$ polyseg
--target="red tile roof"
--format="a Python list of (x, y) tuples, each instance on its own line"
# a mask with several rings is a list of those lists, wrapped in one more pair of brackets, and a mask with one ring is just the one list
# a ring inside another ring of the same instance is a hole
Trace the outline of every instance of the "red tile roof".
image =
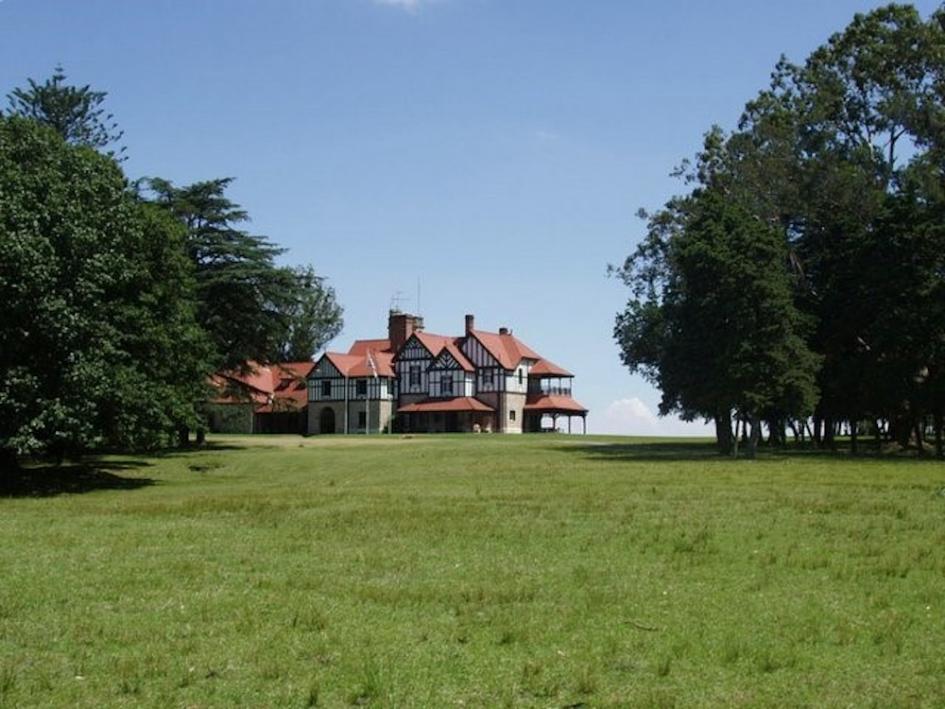
[(324, 357), (344, 376), (348, 376), (351, 369), (358, 363), (362, 361), (363, 357), (358, 355), (330, 352), (325, 352)]
[(538, 377), (543, 376), (551, 376), (572, 377), (573, 374), (546, 359), (542, 359), (530, 369), (529, 375)]
[(403, 413), (442, 412), (464, 412), (468, 411), (493, 412), (493, 408), (472, 397), (455, 397), (450, 399), (427, 399), (400, 407), (396, 412)]
[[(374, 377), (375, 369), (378, 377), (396, 377), (392, 362), (394, 356), (388, 352), (380, 352), (365, 348), (363, 354), (345, 354), (329, 352), (324, 355), (343, 376), (350, 377)], [(370, 366), (373, 360), (374, 367)]]
[(391, 349), (391, 343), (389, 339), (365, 339), (363, 340), (356, 340), (349, 349), (348, 354), (357, 355), (365, 355), (369, 350), (379, 352), (389, 352)]
[[(395, 377), (396, 375), (392, 364), (393, 354), (388, 352), (383, 352), (368, 350), (364, 357), (362, 357), (359, 363), (350, 370), (349, 376), (356, 377), (373, 377), (376, 371), (377, 377)], [(373, 361), (373, 367), (370, 365)]]
[(558, 413), (570, 413), (585, 414), (588, 410), (569, 396), (557, 395), (529, 395), (523, 410), (533, 412)]
[(515, 369), (523, 359), (542, 360), (541, 356), (510, 333), (506, 334), (493, 333), (474, 329), (471, 333), (499, 363), (505, 369)]
[(247, 372), (233, 371), (219, 372), (211, 377), (211, 385), (217, 389), (218, 395), (212, 399), (212, 403), (227, 404), (254, 404), (256, 412), (268, 412), (274, 410), (289, 410), (303, 408), (307, 403), (307, 390), (306, 377), (315, 365), (310, 361), (263, 365), (253, 362), (247, 363)]

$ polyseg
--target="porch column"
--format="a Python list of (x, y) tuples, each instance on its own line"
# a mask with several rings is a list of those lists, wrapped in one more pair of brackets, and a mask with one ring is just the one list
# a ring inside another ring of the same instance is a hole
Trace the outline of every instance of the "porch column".
[(585, 436), (587, 432), (586, 421), (586, 414), (582, 414), (583, 432)]
[(571, 429), (572, 423), (572, 416), (568, 414), (568, 434), (570, 435), (572, 432), (572, 427)]

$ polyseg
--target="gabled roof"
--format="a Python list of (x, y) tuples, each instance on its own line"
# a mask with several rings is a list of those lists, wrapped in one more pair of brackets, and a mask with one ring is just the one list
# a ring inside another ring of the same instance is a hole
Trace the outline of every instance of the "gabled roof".
[(494, 333), (478, 330), (472, 330), (470, 334), (475, 337), (502, 367), (506, 369), (515, 369), (523, 359), (542, 360), (541, 356), (510, 333), (506, 334)]
[(453, 341), (453, 338), (449, 336), (438, 335), (421, 331), (415, 331), (408, 340), (415, 338), (434, 356), (438, 355), (445, 346)]
[(459, 348), (454, 342), (450, 342), (443, 347), (443, 349), (436, 355), (436, 359), (442, 356), (444, 352), (449, 354), (457, 363), (462, 370), (469, 373), (474, 372), (475, 368), (469, 360), (468, 360)]
[(455, 338), (448, 336), (438, 335), (421, 331), (415, 331), (407, 341), (408, 343), (411, 338), (416, 338), (431, 354), (434, 358), (438, 357), (444, 349), (453, 357), (464, 371), (469, 372), (475, 371), (474, 366), (462, 352), (459, 345), (463, 338)]
[[(364, 354), (347, 354), (328, 352), (324, 355), (343, 376), (350, 377), (373, 377), (375, 373), (380, 377), (396, 377), (392, 364), (393, 355), (388, 352), (380, 352), (365, 348)], [(374, 367), (370, 366), (373, 360)]]
[(572, 377), (573, 374), (546, 359), (542, 359), (530, 369), (529, 376), (537, 377), (544, 376), (549, 376)]
[(527, 397), (524, 411), (551, 413), (565, 413), (586, 414), (588, 410), (582, 405), (569, 396), (559, 395), (531, 395)]
[(384, 352), (390, 352), (391, 348), (391, 343), (389, 339), (365, 339), (361, 340), (356, 340), (349, 349), (348, 354), (357, 355), (365, 355), (367, 351)]
[(350, 376), (349, 372), (356, 364), (362, 360), (361, 356), (356, 355), (332, 352), (327, 352), (322, 356), (329, 361), (342, 376)]
[(397, 413), (449, 412), (471, 411), (494, 412), (493, 408), (472, 397), (454, 397), (447, 399), (427, 399), (400, 407)]
[[(349, 376), (358, 377), (373, 377), (376, 371), (377, 376), (382, 377), (395, 377), (396, 373), (393, 367), (393, 357), (392, 353), (369, 350), (356, 366), (350, 371)], [(373, 361), (373, 367), (370, 365)]]

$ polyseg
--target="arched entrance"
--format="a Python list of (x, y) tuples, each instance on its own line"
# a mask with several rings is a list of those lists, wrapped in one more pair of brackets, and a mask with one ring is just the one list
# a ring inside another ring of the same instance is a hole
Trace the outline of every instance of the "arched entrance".
[(321, 412), (319, 420), (319, 432), (322, 434), (334, 434), (336, 425), (335, 420), (335, 414), (333, 408), (324, 408)]

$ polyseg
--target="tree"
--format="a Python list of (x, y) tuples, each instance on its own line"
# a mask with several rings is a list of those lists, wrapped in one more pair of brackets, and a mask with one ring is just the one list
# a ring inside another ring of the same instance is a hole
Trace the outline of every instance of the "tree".
[(296, 281), (295, 297), (288, 305), (286, 313), (289, 325), (287, 337), (281, 351), (281, 359), (287, 361), (303, 361), (312, 359), (314, 354), (340, 333), (343, 325), (341, 306), (337, 302), (334, 289), (324, 284), (324, 279), (318, 276), (312, 266), (291, 269)]
[(179, 188), (167, 180), (152, 178), (144, 182), (155, 204), (162, 207), (186, 228), (186, 250), (195, 268), (198, 299), (198, 320), (213, 344), (215, 369), (232, 369), (244, 367), (251, 361), (277, 361), (290, 354), (301, 359), (310, 358), (316, 349), (336, 335), (342, 326), (341, 309), (337, 304), (332, 289), (325, 287), (312, 268), (297, 270), (278, 266), (274, 260), (285, 251), (270, 242), (265, 236), (251, 234), (239, 227), (249, 221), (248, 213), (224, 194), (233, 178), (210, 180)]
[[(66, 84), (66, 76), (62, 66), (57, 66), (52, 76), (41, 84), (32, 79), (28, 79), (28, 88), (16, 88), (7, 96), (10, 114), (25, 117), (39, 122), (52, 128), (72, 145), (85, 145), (101, 151), (119, 142), (123, 136), (123, 131), (119, 129), (112, 114), (106, 112), (103, 105), (108, 93), (92, 90), (90, 86), (74, 86)], [(118, 156), (126, 150), (123, 146), (117, 149)], [(114, 158), (116, 151), (105, 151)]]
[(12, 468), (18, 455), (48, 453), (59, 457), (106, 445), (154, 446), (166, 440), (173, 427), (193, 418), (203, 379), (203, 334), (196, 328), (190, 266), (182, 254), (180, 229), (141, 204), (129, 187), (117, 162), (86, 147), (69, 145), (55, 131), (32, 120), (0, 117), (0, 272), (0, 425), (0, 462)]
[[(676, 171), (693, 187), (650, 220), (647, 237), (618, 272), (633, 289), (632, 301), (618, 318), (616, 333), (627, 363), (662, 388), (665, 408), (689, 416), (713, 416), (702, 399), (714, 396), (711, 355), (696, 365), (688, 355), (673, 367), (673, 348), (684, 342), (702, 343), (719, 331), (726, 338), (738, 319), (707, 324), (703, 319), (683, 320), (674, 310), (672, 286), (682, 269), (675, 246), (690, 240), (707, 193), (781, 236), (795, 309), (801, 314), (806, 350), (817, 354), (819, 399), (810, 426), (816, 444), (830, 446), (841, 421), (850, 423), (855, 448), (858, 423), (866, 418), (904, 446), (914, 439), (919, 450), (931, 417), (938, 452), (943, 455), (943, 315), (945, 178), (945, 7), (924, 20), (912, 6), (892, 4), (854, 17), (848, 27), (832, 36), (800, 65), (781, 58), (772, 74), (770, 86), (747, 104), (735, 132), (712, 128), (694, 162)], [(774, 404), (765, 414), (771, 430), (780, 427), (789, 413)], [(734, 318), (738, 310), (738, 298), (718, 302)], [(720, 442), (731, 434), (729, 427), (719, 425)], [(802, 366), (805, 372), (804, 353), (792, 346)]]
[[(673, 224), (660, 250), (661, 286), (643, 300), (633, 298), (624, 314), (618, 315), (616, 333), (626, 364), (647, 374), (662, 389), (661, 414), (676, 412), (689, 419), (699, 416), (715, 419), (720, 450), (737, 452), (737, 438), (730, 430), (731, 414), (751, 424), (749, 455), (755, 455), (762, 418), (771, 410), (805, 416), (816, 401), (815, 377), (818, 361), (804, 341), (805, 321), (793, 303), (793, 287), (782, 235), (712, 189), (697, 190), (689, 200), (675, 202)], [(636, 263), (620, 273), (632, 287), (644, 273)]]

